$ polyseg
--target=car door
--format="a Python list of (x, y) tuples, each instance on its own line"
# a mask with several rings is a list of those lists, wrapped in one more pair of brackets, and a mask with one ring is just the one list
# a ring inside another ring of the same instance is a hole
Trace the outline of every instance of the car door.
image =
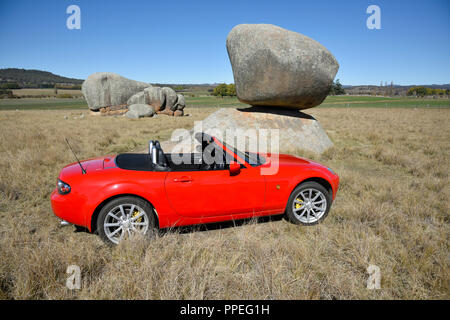
[(260, 169), (249, 166), (248, 168), (242, 168), (239, 174), (232, 176), (228, 170), (187, 171), (179, 172), (169, 172), (166, 177), (165, 184), (166, 193), (169, 201), (176, 212), (181, 216), (197, 218), (235, 214), (256, 212), (264, 210), (265, 194), (265, 186), (264, 177), (260, 175)]

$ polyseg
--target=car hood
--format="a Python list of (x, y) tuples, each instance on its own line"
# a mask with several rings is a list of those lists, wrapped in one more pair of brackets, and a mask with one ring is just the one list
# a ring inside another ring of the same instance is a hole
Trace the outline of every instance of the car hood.
[(322, 168), (327, 168), (327, 167), (319, 163), (315, 162), (311, 160), (296, 156), (285, 154), (276, 154), (264, 153), (260, 153), (261, 156), (265, 157), (266, 162), (265, 160), (264, 166), (269, 166), (274, 162), (278, 162), (279, 166), (282, 167), (299, 166), (303, 166), (307, 165)]
[(277, 161), (281, 164), (289, 165), (308, 164), (315, 163), (307, 159), (291, 155), (285, 154), (276, 154), (264, 153), (260, 153), (260, 155), (264, 157), (266, 161), (264, 162), (268, 163), (272, 162)]

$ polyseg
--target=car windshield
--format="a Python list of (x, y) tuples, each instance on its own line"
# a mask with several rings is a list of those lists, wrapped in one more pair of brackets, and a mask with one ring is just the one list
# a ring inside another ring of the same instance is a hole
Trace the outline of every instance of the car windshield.
[(235, 148), (229, 145), (222, 141), (221, 142), (221, 143), (238, 156), (243, 159), (252, 166), (255, 167), (261, 165), (265, 163), (265, 158), (262, 156), (256, 153), (250, 152), (248, 151), (242, 152)]

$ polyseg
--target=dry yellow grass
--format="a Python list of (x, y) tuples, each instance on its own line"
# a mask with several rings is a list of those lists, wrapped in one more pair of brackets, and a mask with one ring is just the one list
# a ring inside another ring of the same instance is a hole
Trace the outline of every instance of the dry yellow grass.
[[(94, 235), (73, 232), (73, 227), (61, 228), (51, 211), (49, 197), (59, 170), (73, 159), (63, 141), (64, 136), (71, 138), (74, 148), (82, 158), (143, 148), (150, 138), (164, 140), (177, 127), (190, 128), (194, 120), (200, 120), (215, 109), (190, 109), (190, 118), (163, 117), (134, 120), (110, 117), (88, 117), (76, 119), (81, 112), (55, 111), (2, 111), (0, 117), (0, 298), (46, 299), (83, 298), (134, 299), (379, 299), (449, 299), (449, 173), (450, 109), (314, 109), (310, 112), (319, 120), (336, 145), (321, 156), (307, 155), (333, 168), (341, 176), (341, 188), (329, 216), (320, 226), (299, 227), (280, 219), (257, 223), (253, 221), (235, 227), (193, 232), (168, 232), (151, 242), (141, 240), (127, 241), (114, 248), (107, 247)], [(65, 287), (67, 265), (76, 264), (82, 268), (82, 290), (70, 290)], [(366, 269), (370, 263), (381, 268), (381, 290), (368, 290)], [(299, 150), (283, 150), (301, 155), (306, 155)]]

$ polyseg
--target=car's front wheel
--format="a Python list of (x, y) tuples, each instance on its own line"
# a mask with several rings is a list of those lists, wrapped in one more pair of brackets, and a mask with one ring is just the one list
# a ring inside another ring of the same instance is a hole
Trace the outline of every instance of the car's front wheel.
[(151, 205), (142, 199), (134, 197), (127, 196), (114, 199), (107, 203), (100, 211), (97, 222), (97, 230), (100, 237), (106, 242), (112, 244), (117, 244), (123, 239), (137, 234), (146, 235), (152, 235), (155, 230), (155, 219), (153, 215), (153, 209)]
[(303, 183), (296, 187), (289, 198), (286, 210), (286, 217), (294, 224), (313, 225), (322, 221), (327, 215), (330, 209), (332, 200), (331, 196), (327, 189), (317, 182), (311, 181)]

